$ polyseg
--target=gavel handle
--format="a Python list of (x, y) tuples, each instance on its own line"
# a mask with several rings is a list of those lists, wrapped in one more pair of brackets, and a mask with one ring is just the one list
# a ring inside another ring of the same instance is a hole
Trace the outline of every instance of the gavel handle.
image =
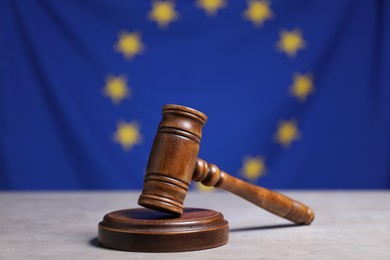
[(243, 181), (234, 177), (219, 169), (216, 165), (210, 164), (198, 157), (193, 177), (193, 180), (198, 181), (207, 186), (213, 186), (230, 192), (239, 196), (264, 209), (272, 213), (289, 220), (297, 224), (309, 225), (314, 220), (314, 212), (308, 207), (301, 203), (281, 194)]

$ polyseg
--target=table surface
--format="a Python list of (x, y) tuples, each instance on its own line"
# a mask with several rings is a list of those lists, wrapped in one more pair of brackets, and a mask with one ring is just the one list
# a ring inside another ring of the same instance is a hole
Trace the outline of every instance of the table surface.
[(317, 216), (311, 226), (296, 226), (253, 205), (240, 198), (225, 192), (191, 192), (187, 195), (185, 206), (211, 209), (221, 212), (230, 223), (229, 244), (217, 248), (198, 251), (178, 253), (140, 253), (117, 251), (99, 247), (97, 239), (97, 225), (106, 213), (120, 209), (138, 207), (136, 203), (140, 192), (101, 192), (0, 192), (0, 259), (146, 259), (224, 259), (278, 259), (286, 257), (292, 259), (369, 259), (390, 259), (390, 191), (283, 191), (283, 193), (312, 207)]

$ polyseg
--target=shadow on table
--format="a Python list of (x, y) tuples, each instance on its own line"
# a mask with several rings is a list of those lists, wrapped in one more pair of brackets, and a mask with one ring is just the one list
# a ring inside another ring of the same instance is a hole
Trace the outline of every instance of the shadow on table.
[[(119, 250), (112, 249), (104, 246), (100, 244), (100, 243), (97, 237), (94, 238), (93, 237), (90, 241), (89, 239), (89, 245), (93, 247), (96, 247), (103, 250), (112, 250), (117, 251)], [(120, 249), (119, 251), (121, 251)]]
[(94, 238), (93, 237), (90, 241), (89, 239), (89, 244), (92, 246), (96, 247), (103, 248), (100, 244), (97, 237)]
[(90, 246), (98, 248), (104, 250), (113, 250), (115, 249), (108, 248), (101, 245), (97, 237), (95, 237), (89, 240), (89, 244)]
[(280, 224), (278, 225), (261, 226), (249, 227), (239, 228), (235, 228), (229, 229), (229, 232), (235, 232), (250, 231), (263, 230), (274, 229), (283, 228), (298, 227), (302, 225), (292, 224)]

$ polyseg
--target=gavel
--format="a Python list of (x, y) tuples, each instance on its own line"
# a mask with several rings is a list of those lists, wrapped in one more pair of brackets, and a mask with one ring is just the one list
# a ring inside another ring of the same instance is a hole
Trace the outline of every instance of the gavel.
[(299, 202), (279, 193), (246, 182), (234, 177), (219, 169), (216, 165), (210, 164), (198, 157), (203, 127), (208, 119), (206, 115), (194, 109), (183, 106), (170, 104), (163, 106), (163, 116), (153, 143), (147, 166), (143, 189), (138, 201), (138, 205), (154, 210), (178, 216), (183, 215), (183, 204), (192, 179), (206, 186), (211, 186), (225, 190), (237, 195), (262, 208), (274, 214), (289, 220), (297, 224), (310, 224), (314, 218), (314, 213), (310, 208)]

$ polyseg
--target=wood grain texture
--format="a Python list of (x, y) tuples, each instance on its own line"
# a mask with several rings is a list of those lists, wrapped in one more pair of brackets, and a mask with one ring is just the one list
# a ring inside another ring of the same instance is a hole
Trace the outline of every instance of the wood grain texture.
[(149, 158), (144, 182), (143, 191), (139, 199), (138, 204), (148, 208), (180, 216), (183, 212), (183, 202), (188, 191), (197, 160), (202, 134), (202, 128), (208, 118), (202, 113), (193, 109), (176, 105), (165, 105), (163, 108), (163, 117), (159, 125), (153, 144)]
[(213, 248), (226, 244), (228, 241), (228, 223), (221, 213), (211, 210), (195, 208), (185, 208), (182, 217), (175, 217), (169, 214), (162, 213), (143, 208), (137, 208), (135, 209), (128, 209), (111, 212), (105, 215), (103, 221), (99, 223), (98, 232), (98, 238), (101, 245), (108, 248), (120, 250), (139, 252), (175, 252), (190, 251)]
[(206, 186), (213, 186), (230, 192), (241, 197), (262, 208), (274, 214), (287, 219), (297, 224), (310, 224), (314, 219), (314, 212), (308, 207), (303, 204), (277, 192), (266, 189), (262, 187), (251, 184), (234, 177), (219, 169), (216, 165), (210, 164), (201, 159), (198, 159), (193, 178), (195, 181), (199, 181)]
[(180, 216), (183, 212), (183, 205), (191, 180), (199, 181), (208, 186), (212, 186), (226, 190), (235, 194), (272, 213), (298, 224), (310, 224), (314, 218), (314, 213), (309, 207), (286, 196), (245, 182), (232, 176), (221, 170), (216, 166), (198, 158), (202, 129), (207, 120), (207, 116), (200, 112), (191, 108), (177, 105), (164, 105), (163, 110), (163, 117), (158, 129), (149, 158), (142, 194), (139, 199), (138, 204), (151, 209)]

